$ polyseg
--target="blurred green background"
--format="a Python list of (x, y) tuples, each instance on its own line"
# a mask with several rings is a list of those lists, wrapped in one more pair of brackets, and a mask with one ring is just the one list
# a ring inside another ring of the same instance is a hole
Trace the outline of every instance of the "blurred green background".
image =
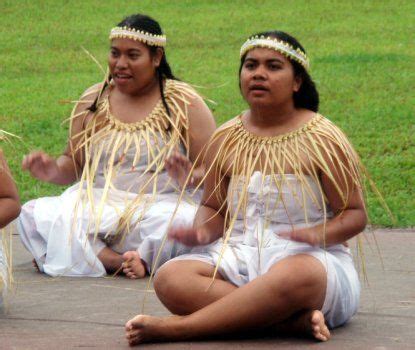
[(72, 106), (61, 102), (76, 99), (89, 86), (102, 80), (103, 76), (97, 66), (83, 51), (83, 46), (105, 66), (108, 49), (108, 31), (126, 16), (138, 12), (150, 15), (159, 21), (168, 38), (167, 56), (175, 74), (182, 79), (197, 86), (202, 94), (217, 103), (210, 105), (219, 124), (239, 113), (246, 106), (239, 93), (237, 79), (240, 46), (248, 36), (257, 32), (274, 29), (284, 30), (295, 36), (305, 47), (311, 60), (311, 72), (321, 96), (320, 112), (336, 123), (348, 134), (397, 219), (396, 224), (392, 222), (373, 196), (369, 197), (371, 220), (374, 225), (407, 227), (415, 226), (415, 185), (414, 44), (415, 2), (411, 1), (221, 1), (45, 1), (1, 0), (0, 5), (0, 127), (22, 136), (23, 142), (3, 146), (18, 185), (23, 202), (41, 196), (59, 194), (63, 189), (53, 185), (40, 183), (19, 170), (22, 155), (33, 149), (42, 149), (56, 156), (63, 150), (67, 136), (67, 125), (63, 122), (69, 115)]

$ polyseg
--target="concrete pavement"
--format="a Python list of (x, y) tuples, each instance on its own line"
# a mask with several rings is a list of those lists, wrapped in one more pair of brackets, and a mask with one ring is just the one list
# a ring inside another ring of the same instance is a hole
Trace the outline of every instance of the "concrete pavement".
[[(146, 292), (147, 279), (137, 281), (129, 280), (123, 277), (93, 278), (51, 278), (36, 272), (31, 263), (31, 257), (22, 246), (18, 237), (13, 236), (13, 247), (15, 287), (10, 299), (7, 312), (0, 315), (0, 349), (127, 349), (128, 345), (124, 337), (124, 325), (127, 320), (141, 311), (143, 297), (146, 293), (145, 312), (154, 315), (167, 315), (168, 311), (162, 306), (153, 292)], [(159, 344), (142, 345), (143, 348), (158, 349), (269, 349), (281, 348), (296, 349), (320, 348), (325, 349), (415, 349), (415, 232), (408, 230), (380, 230), (374, 231), (385, 266), (383, 270), (372, 234), (367, 234), (368, 240), (364, 241), (366, 266), (369, 284), (363, 285), (361, 305), (358, 313), (348, 325), (332, 331), (332, 339), (326, 343), (319, 343), (306, 339), (297, 339), (264, 335), (253, 338)]]

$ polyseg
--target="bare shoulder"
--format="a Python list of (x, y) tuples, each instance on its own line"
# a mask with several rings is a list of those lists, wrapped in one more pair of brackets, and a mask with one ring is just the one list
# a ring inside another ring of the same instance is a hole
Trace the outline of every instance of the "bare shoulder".
[[(343, 148), (347, 145), (346, 149), (353, 147), (348, 137), (343, 130), (328, 118), (320, 114), (318, 114), (315, 119), (316, 120), (315, 127), (315, 131), (319, 136), (327, 145), (329, 144)], [(324, 133), (318, 132), (322, 130), (324, 131)]]
[(71, 120), (72, 129), (75, 134), (79, 132), (83, 129), (85, 121), (91, 116), (91, 112), (90, 112), (89, 108), (94, 102), (98, 96), (103, 87), (103, 83), (98, 83), (91, 86), (83, 92), (79, 99), (77, 100), (72, 113)]
[(217, 132), (224, 131), (222, 130), (227, 130), (232, 127), (236, 124), (238, 123), (239, 119), (239, 115), (238, 115), (225, 122), (220, 126), (218, 127)]
[(217, 128), (215, 132), (212, 136), (210, 142), (210, 149), (215, 150), (219, 149), (228, 134), (233, 128), (240, 118), (237, 116), (227, 121)]
[(212, 114), (210, 110), (204, 100), (202, 96), (198, 93), (194, 87), (189, 84), (185, 82), (179, 81), (174, 80), (173, 83), (175, 88), (182, 92), (185, 98), (182, 102), (187, 104), (188, 108), (190, 114), (194, 114), (195, 117), (202, 116), (209, 116), (213, 118)]
[(179, 104), (181, 109), (185, 111), (189, 122), (189, 126), (191, 130), (191, 135), (198, 135), (197, 137), (203, 145), (214, 132), (216, 128), (216, 123), (213, 114), (203, 99), (192, 86), (184, 82), (174, 80), (170, 82), (170, 86), (172, 86), (174, 91), (178, 92), (176, 103)]
[(79, 98), (79, 103), (92, 103), (96, 98), (99, 94), (103, 86), (103, 82), (102, 82), (95, 84), (86, 89), (81, 95), (80, 100)]
[(74, 111), (74, 114), (78, 114), (87, 111), (87, 109), (91, 106), (98, 96), (103, 87), (103, 83), (101, 82), (102, 83), (98, 83), (91, 86), (82, 93), (80, 97), (76, 103)]

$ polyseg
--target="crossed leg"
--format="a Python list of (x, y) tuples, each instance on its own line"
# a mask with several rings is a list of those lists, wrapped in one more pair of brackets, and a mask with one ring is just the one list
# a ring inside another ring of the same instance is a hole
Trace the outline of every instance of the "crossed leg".
[[(265, 274), (239, 288), (224, 280), (220, 275), (211, 286), (213, 266), (197, 261), (180, 261), (168, 263), (156, 274), (155, 289), (160, 299), (171, 312), (182, 316), (159, 318), (143, 315), (139, 315), (126, 323), (127, 338), (131, 345), (149, 341), (182, 340), (263, 328), (283, 323), (285, 328), (292, 325), (294, 331), (299, 330), (306, 331), (314, 335), (316, 327), (322, 340), (327, 340), (330, 334), (324, 323), (324, 316), (318, 311), (322, 306), (324, 301), (327, 281), (325, 268), (317, 259), (309, 255), (300, 254), (288, 257), (278, 262)], [(305, 323), (299, 328), (301, 322), (308, 322), (308, 327)]]

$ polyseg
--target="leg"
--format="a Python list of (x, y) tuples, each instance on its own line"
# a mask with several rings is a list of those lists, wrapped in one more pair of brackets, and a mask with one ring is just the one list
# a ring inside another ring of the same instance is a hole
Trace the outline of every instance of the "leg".
[(113, 273), (119, 270), (122, 266), (123, 260), (122, 256), (111, 249), (107, 247), (103, 247), (100, 251), (97, 256), (98, 258), (104, 266), (108, 274), (109, 273)]
[(307, 255), (298, 255), (285, 258), (276, 264), (265, 274), (208, 305), (190, 315), (181, 317), (158, 318), (142, 315), (137, 316), (126, 324), (127, 336), (131, 345), (154, 340), (178, 340), (241, 331), (254, 328), (263, 328), (282, 322), (301, 310), (316, 310), (321, 308), (324, 302), (327, 279), (324, 266), (314, 257)]
[(122, 256), (123, 261), (122, 265), (123, 269), (123, 272), (127, 277), (132, 279), (143, 278), (145, 277), (147, 270), (144, 262), (137, 251), (126, 251)]
[(214, 266), (200, 261), (192, 260), (181, 260), (168, 263), (162, 266), (155, 276), (154, 287), (158, 297), (161, 301), (172, 313), (180, 315), (186, 315), (194, 312), (210, 304), (237, 289), (234, 285), (224, 280), (222, 276), (219, 274), (212, 285), (212, 278), (214, 271)]

